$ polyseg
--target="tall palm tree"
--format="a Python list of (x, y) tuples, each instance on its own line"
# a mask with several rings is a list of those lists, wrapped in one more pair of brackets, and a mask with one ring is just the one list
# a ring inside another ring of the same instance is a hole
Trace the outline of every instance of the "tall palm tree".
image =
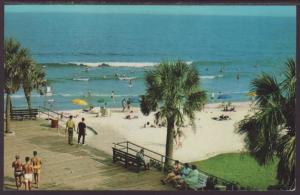
[(21, 66), (25, 61), (26, 63), (26, 50), (22, 48), (21, 47), (20, 43), (18, 42), (14, 39), (10, 38), (5, 40), (4, 47), (5, 52), (4, 59), (4, 67), (5, 81), (5, 85), (4, 89), (6, 94), (6, 128), (5, 132), (8, 133), (12, 132), (11, 131), (10, 126), (10, 120), (11, 100), (11, 94), (15, 93), (20, 88), (21, 82), (21, 75), (22, 71)]
[(286, 63), (286, 69), (282, 81), (278, 81), (276, 77), (265, 73), (254, 79), (251, 83), (252, 88), (251, 91), (256, 93), (255, 103), (256, 111), (251, 115), (246, 116), (238, 125), (238, 132), (246, 135), (245, 139), (247, 147), (256, 160), (262, 165), (266, 164), (273, 160), (274, 156), (278, 156), (279, 160), (277, 171), (277, 177), (279, 184), (283, 185), (289, 189), (293, 189), (295, 186), (295, 163), (296, 137), (295, 120), (295, 103), (296, 97), (295, 93), (296, 81), (295, 71), (296, 67), (294, 59), (288, 59)]
[(166, 120), (167, 126), (166, 148), (165, 155), (166, 156), (165, 163), (165, 167), (169, 167), (173, 154), (173, 142), (175, 125), (179, 127), (184, 123), (184, 116), (186, 115), (194, 125), (195, 112), (202, 109), (206, 100), (206, 93), (200, 89), (199, 84), (200, 84), (197, 70), (193, 67), (188, 66), (184, 61), (177, 61), (175, 62), (163, 62), (158, 65), (152, 70), (146, 72), (146, 88), (147, 86), (146, 94), (141, 96), (141, 102), (140, 104), (141, 110), (145, 115), (149, 115), (151, 111), (156, 111), (156, 115), (158, 118)]
[(25, 97), (28, 105), (28, 109), (31, 110), (32, 106), (31, 105), (31, 94), (33, 90), (37, 90), (39, 93), (39, 94), (43, 95), (44, 93), (45, 85), (46, 87), (45, 73), (43, 69), (32, 61), (28, 64), (23, 64), (26, 66), (22, 69), (24, 70), (22, 78), (22, 85)]

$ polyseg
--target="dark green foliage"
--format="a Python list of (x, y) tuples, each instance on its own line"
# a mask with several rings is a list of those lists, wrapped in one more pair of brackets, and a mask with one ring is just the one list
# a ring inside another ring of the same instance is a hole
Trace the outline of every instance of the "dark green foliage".
[(140, 108), (144, 115), (149, 115), (152, 111), (156, 112), (155, 117), (155, 122), (161, 125), (167, 125), (166, 154), (166, 160), (165, 165), (169, 165), (171, 161), (168, 159), (173, 157), (173, 135), (175, 127), (181, 127), (185, 121), (184, 117), (187, 116), (192, 124), (194, 120), (194, 112), (202, 109), (206, 100), (206, 93), (200, 89), (199, 76), (197, 71), (195, 68), (188, 65), (182, 61), (176, 61), (174, 62), (163, 62), (158, 65), (152, 70), (148, 71), (145, 76), (146, 84), (146, 94), (141, 96)]
[(288, 186), (289, 190), (295, 188), (295, 152), (296, 148), (295, 133), (295, 94), (296, 80), (295, 71), (296, 67), (294, 59), (288, 59), (286, 63), (286, 68), (284, 73), (285, 78), (280, 82), (277, 81), (276, 77), (264, 73), (251, 82), (252, 92), (256, 92), (255, 104), (256, 108), (255, 113), (250, 116), (246, 116), (243, 120), (239, 122), (237, 130), (240, 133), (246, 135), (245, 142), (252, 156), (262, 165), (264, 165), (273, 160), (276, 155), (279, 159), (277, 170), (277, 176), (279, 183)]

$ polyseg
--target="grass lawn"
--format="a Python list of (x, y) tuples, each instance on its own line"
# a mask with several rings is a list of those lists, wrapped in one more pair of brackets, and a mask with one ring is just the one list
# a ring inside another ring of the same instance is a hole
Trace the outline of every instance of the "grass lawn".
[(199, 169), (226, 180), (231, 181), (238, 182), (241, 186), (254, 188), (258, 190), (266, 190), (269, 185), (274, 185), (277, 183), (276, 176), (276, 170), (278, 159), (275, 160), (269, 164), (265, 166), (260, 166), (255, 160), (255, 159), (248, 154), (232, 153), (223, 154), (210, 158), (206, 160), (194, 162), (193, 164), (196, 164)]

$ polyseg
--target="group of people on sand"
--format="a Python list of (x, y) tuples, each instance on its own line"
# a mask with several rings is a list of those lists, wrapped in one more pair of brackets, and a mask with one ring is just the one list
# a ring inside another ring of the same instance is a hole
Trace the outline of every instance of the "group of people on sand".
[(128, 98), (129, 99), (123, 98), (121, 102), (122, 106), (122, 110), (123, 112), (127, 110), (130, 110), (131, 106), (131, 100), (132, 99)]
[(37, 151), (33, 151), (33, 157), (31, 158), (27, 156), (26, 158), (25, 156), (25, 164), (21, 163), (20, 155), (16, 155), (15, 158), (16, 159), (12, 162), (12, 166), (14, 174), (17, 189), (21, 188), (24, 183), (25, 187), (25, 190), (31, 190), (32, 188), (32, 182), (34, 178), (34, 180), (37, 188), (39, 188), (40, 177), (42, 161), (41, 160), (37, 155)]
[[(75, 126), (76, 128), (75, 122), (73, 120), (73, 116), (71, 115), (66, 123), (66, 129), (65, 134), (68, 134), (68, 144), (73, 145), (73, 133), (75, 130)], [(86, 132), (86, 127), (87, 127), (85, 123), (85, 118), (82, 118), (81, 122), (79, 122), (77, 126), (76, 133), (78, 134), (78, 138), (77, 143), (80, 144), (81, 136), (82, 138), (82, 145), (85, 145), (85, 136), (87, 135)]]
[(168, 183), (171, 184), (178, 189), (182, 189), (195, 188), (195, 186), (199, 186), (199, 177), (208, 177), (203, 174), (202, 174), (197, 170), (197, 166), (195, 165), (189, 165), (188, 163), (184, 163), (183, 167), (177, 159), (171, 171), (169, 172), (167, 176), (162, 179), (161, 180), (162, 184), (164, 185)]

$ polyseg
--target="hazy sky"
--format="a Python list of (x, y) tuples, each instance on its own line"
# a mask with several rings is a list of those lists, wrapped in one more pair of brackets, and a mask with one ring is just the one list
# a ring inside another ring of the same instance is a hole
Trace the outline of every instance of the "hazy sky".
[(18, 12), (63, 12), (86, 13), (96, 13), (103, 14), (110, 13), (133, 14), (153, 14), (188, 15), (231, 15), (260, 16), (281, 16), (296, 17), (296, 6), (200, 6), (161, 6), (163, 5), (155, 6), (131, 5), (5, 5), (5, 13)]

